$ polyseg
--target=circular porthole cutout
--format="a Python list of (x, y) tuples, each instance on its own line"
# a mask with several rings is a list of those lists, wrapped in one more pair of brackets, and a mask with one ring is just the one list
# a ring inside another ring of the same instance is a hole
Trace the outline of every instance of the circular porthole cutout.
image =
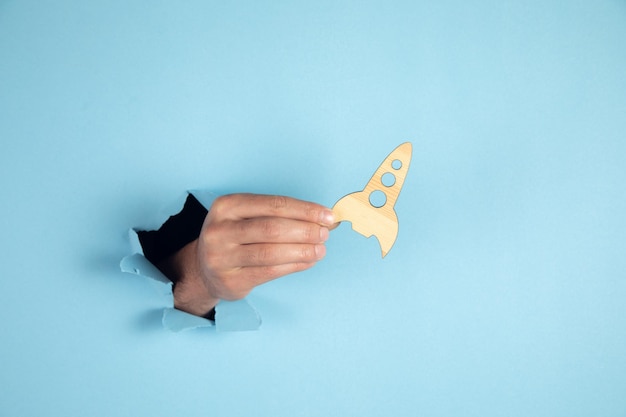
[(381, 176), (381, 181), (384, 186), (388, 187), (392, 187), (396, 182), (396, 178), (394, 174), (389, 172), (386, 173)]
[(376, 190), (371, 193), (370, 194), (369, 198), (370, 204), (374, 207), (378, 208), (382, 207), (386, 204), (387, 200), (385, 193), (379, 190)]

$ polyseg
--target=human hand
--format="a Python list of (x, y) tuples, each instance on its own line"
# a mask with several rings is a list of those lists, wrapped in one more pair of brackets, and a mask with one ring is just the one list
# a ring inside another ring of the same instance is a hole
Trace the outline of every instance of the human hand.
[(254, 287), (285, 275), (309, 269), (325, 256), (326, 250), (324, 244), (334, 223), (334, 216), (331, 210), (320, 205), (287, 197), (250, 194), (234, 194), (219, 197), (215, 200), (206, 217), (199, 238), (186, 246), (173, 256), (167, 269), (179, 276), (173, 293), (175, 308), (200, 316), (204, 315), (214, 307), (220, 299), (233, 300), (244, 298)]

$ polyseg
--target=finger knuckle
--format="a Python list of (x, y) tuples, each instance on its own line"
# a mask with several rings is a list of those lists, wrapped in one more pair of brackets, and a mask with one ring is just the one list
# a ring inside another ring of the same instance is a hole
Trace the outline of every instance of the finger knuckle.
[(216, 197), (211, 206), (209, 212), (210, 213), (219, 218), (223, 216), (231, 210), (233, 206), (237, 205), (237, 195), (233, 194), (229, 194), (227, 195), (223, 195)]
[(314, 225), (309, 225), (303, 229), (303, 238), (307, 241), (311, 241), (317, 238), (319, 238), (320, 232), (318, 227)]
[(305, 215), (307, 219), (311, 219), (312, 221), (316, 221), (319, 217), (319, 211), (317, 207), (318, 206), (312, 205), (314, 204), (307, 203), (304, 208), (304, 215)]
[(240, 221), (233, 223), (234, 229), (237, 232), (239, 236), (245, 236), (249, 230), (250, 226), (249, 221)]
[(218, 246), (223, 243), (227, 234), (225, 227), (222, 223), (209, 223), (202, 230), (200, 238), (205, 246), (210, 247)]
[(253, 257), (259, 264), (272, 263), (276, 257), (276, 251), (269, 247), (264, 246), (252, 252), (254, 253)]
[(304, 245), (301, 249), (301, 259), (302, 261), (306, 261), (312, 259), (314, 259), (315, 255), (315, 251), (313, 246), (309, 245)]
[(315, 264), (311, 262), (299, 262), (293, 264), (293, 268), (291, 272), (293, 273), (303, 271), (307, 269), (309, 269)]
[(287, 198), (283, 196), (275, 195), (270, 197), (269, 204), (271, 208), (272, 209), (276, 211), (280, 210), (286, 207), (288, 203)]
[(257, 250), (248, 250), (243, 252), (242, 256), (240, 257), (242, 264), (253, 265), (254, 265), (258, 264), (259, 260), (259, 251)]
[(261, 268), (259, 274), (259, 278), (263, 280), (267, 280), (271, 279), (276, 278), (279, 276), (278, 268), (276, 266), (270, 265), (271, 266), (266, 266)]
[(278, 224), (274, 221), (270, 219), (266, 219), (261, 222), (261, 230), (263, 235), (266, 239), (277, 238), (280, 234), (280, 228)]
[(265, 261), (268, 256), (267, 249), (263, 248), (257, 248), (251, 249), (246, 251), (244, 256), (245, 258), (245, 264), (252, 266), (259, 265), (265, 262)]
[(224, 213), (228, 204), (229, 198), (229, 196), (218, 196), (213, 202), (210, 208), (209, 212), (213, 215), (218, 217), (223, 213)]

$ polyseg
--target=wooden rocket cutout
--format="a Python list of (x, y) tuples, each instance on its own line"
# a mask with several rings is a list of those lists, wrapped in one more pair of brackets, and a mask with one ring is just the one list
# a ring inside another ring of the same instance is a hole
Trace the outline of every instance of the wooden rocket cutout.
[[(395, 242), (398, 232), (398, 220), (394, 207), (408, 171), (412, 154), (412, 146), (409, 141), (399, 146), (387, 156), (362, 191), (349, 194), (340, 199), (333, 208), (337, 222), (346, 221), (352, 222), (352, 229), (366, 237), (376, 236), (381, 248), (383, 259), (390, 250)], [(382, 201), (376, 202), (374, 197), (382, 197)]]

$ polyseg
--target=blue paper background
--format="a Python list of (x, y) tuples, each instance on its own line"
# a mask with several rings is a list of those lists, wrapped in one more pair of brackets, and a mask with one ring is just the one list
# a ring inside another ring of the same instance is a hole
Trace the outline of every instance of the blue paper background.
[[(315, 1), (200, 1), (24, 2), (0, 0), (0, 262), (2, 266), (0, 370), (0, 416), (346, 416), (626, 416), (626, 3), (622, 1)], [(264, 318), (259, 332), (219, 333), (207, 329), (175, 334), (160, 328), (160, 311), (171, 302), (148, 280), (119, 272), (118, 262), (130, 252), (126, 230), (140, 226), (187, 189), (281, 193), (330, 205), (345, 194), (359, 190), (393, 147), (409, 139), (415, 145), (412, 166), (397, 206), (401, 234), (387, 258), (380, 260), (378, 246), (342, 225), (329, 240), (327, 258), (312, 270), (258, 287), (249, 298)]]

